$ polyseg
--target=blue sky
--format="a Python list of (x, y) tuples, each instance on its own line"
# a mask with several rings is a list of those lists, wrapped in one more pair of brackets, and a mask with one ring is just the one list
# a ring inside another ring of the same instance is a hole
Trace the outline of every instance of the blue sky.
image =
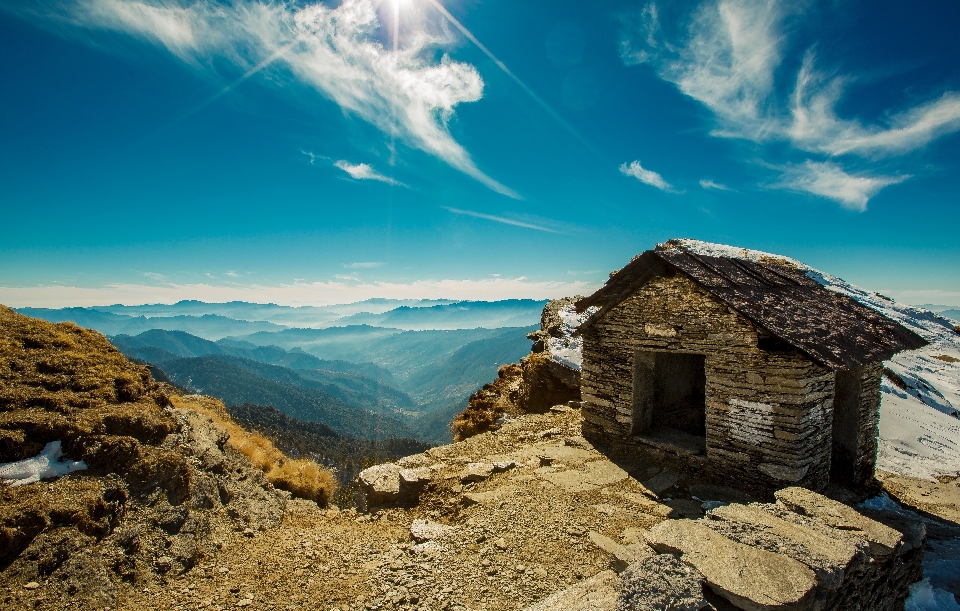
[(286, 3), (92, 0), (0, 1), (0, 302), (15, 306), (166, 302), (187, 298), (323, 304), (380, 296), (491, 299), (589, 293), (634, 255), (672, 237), (689, 237), (789, 255), (847, 280), (913, 303), (960, 304), (960, 6), (955, 2), (767, 2), (752, 0), (689, 2), (402, 0)]

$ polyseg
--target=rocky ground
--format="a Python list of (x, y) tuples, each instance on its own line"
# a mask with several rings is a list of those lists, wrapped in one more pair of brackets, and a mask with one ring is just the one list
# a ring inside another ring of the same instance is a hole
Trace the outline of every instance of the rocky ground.
[[(313, 609), (351, 611), (384, 609), (479, 610), (524, 609), (571, 586), (609, 596), (615, 576), (610, 570), (651, 554), (643, 542), (643, 532), (669, 517), (700, 517), (704, 502), (750, 500), (734, 490), (685, 479), (683, 475), (651, 465), (616, 465), (579, 438), (580, 410), (562, 408), (545, 414), (531, 414), (508, 422), (499, 430), (402, 460), (410, 469), (428, 469), (431, 477), (418, 506), (409, 509), (391, 508), (362, 513), (355, 510), (321, 509), (309, 501), (289, 501), (281, 524), (262, 530), (237, 527), (217, 534), (216, 545), (186, 572), (171, 571), (151, 582), (119, 584), (116, 594), (117, 609)], [(928, 486), (927, 494), (913, 482), (898, 477), (888, 481), (891, 491), (902, 489), (928, 502), (925, 510), (934, 513), (957, 490), (956, 482)], [(7, 608), (46, 607), (42, 586), (32, 591), (33, 582), (8, 582), (5, 586)], [(559, 608), (542, 603), (537, 609)]]
[[(86, 468), (60, 478), (0, 489), (0, 609), (232, 609), (352, 611), (404, 610), (445, 611), (526, 609), (530, 611), (613, 610), (618, 594), (649, 592), (644, 575), (665, 575), (694, 594), (706, 574), (724, 571), (723, 563), (695, 562), (704, 527), (725, 535), (731, 543), (718, 539), (733, 558), (745, 547), (780, 554), (798, 553), (794, 544), (742, 527), (745, 519), (770, 520), (720, 505), (768, 501), (652, 463), (612, 461), (582, 438), (580, 409), (558, 404), (541, 413), (499, 412), (499, 428), (380, 467), (365, 487), (376, 502), (366, 510), (323, 508), (278, 490), (228, 442), (226, 430), (185, 401), (173, 401), (145, 370), (127, 362), (101, 336), (69, 326), (33, 322), (1, 309), (0, 463), (35, 456), (49, 441), (62, 440), (66, 455), (86, 461)], [(879, 472), (888, 493), (919, 513), (908, 520), (924, 522), (936, 588), (960, 596), (955, 557), (960, 557), (960, 479), (944, 477), (937, 483)], [(493, 406), (521, 390), (510, 375), (487, 396)], [(678, 563), (652, 552), (679, 548), (694, 561)], [(800, 525), (811, 525), (775, 506), (761, 511)], [(887, 498), (873, 509), (899, 512), (901, 508)], [(863, 500), (835, 490), (827, 492), (849, 503)], [(675, 518), (701, 518), (707, 510), (716, 524)], [(408, 508), (383, 508), (392, 501), (412, 505)], [(798, 537), (794, 528), (777, 522), (782, 531)]]

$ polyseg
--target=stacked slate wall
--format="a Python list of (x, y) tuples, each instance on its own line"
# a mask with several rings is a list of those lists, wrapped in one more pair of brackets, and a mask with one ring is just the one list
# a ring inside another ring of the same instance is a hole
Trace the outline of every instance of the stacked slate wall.
[(706, 393), (706, 467), (713, 472), (734, 474), (746, 483), (778, 487), (790, 484), (821, 490), (829, 480), (830, 470), (834, 373), (795, 351), (768, 351), (756, 346), (764, 332), (681, 274), (655, 277), (583, 331), (584, 343), (581, 391), (584, 404), (584, 437), (623, 453), (644, 445), (642, 438), (633, 436), (633, 368), (636, 351), (675, 351), (705, 355)]

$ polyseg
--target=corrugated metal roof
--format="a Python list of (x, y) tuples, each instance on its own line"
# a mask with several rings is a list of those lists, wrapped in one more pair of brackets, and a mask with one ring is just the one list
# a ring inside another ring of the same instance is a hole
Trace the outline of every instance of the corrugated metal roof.
[(847, 296), (827, 289), (796, 268), (776, 262), (759, 262), (727, 257), (702, 256), (679, 249), (646, 251), (617, 273), (597, 292), (577, 303), (577, 309), (581, 312), (592, 305), (602, 308), (580, 328), (586, 329), (651, 279), (673, 270), (683, 273), (707, 291), (753, 322), (830, 369), (846, 369), (888, 359), (899, 351), (924, 347), (928, 341), (903, 326)]

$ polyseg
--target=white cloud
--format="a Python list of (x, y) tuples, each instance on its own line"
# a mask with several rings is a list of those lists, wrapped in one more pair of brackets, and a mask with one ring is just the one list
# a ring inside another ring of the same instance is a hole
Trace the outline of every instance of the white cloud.
[(70, 10), (51, 11), (51, 15), (70, 15), (65, 19), (77, 26), (118, 31), (144, 39), (160, 46), (196, 68), (213, 65), (214, 57), (224, 57), (245, 71), (244, 79), (271, 64), (284, 65), (297, 79), (388, 135), (438, 158), (497, 192), (517, 199), (519, 195), (482, 172), (465, 149), (452, 136), (447, 125), (459, 103), (481, 100), (484, 83), (473, 65), (452, 61), (447, 55), (434, 59), (435, 49), (452, 41), (448, 33), (432, 34), (427, 23), (410, 23), (410, 44), (395, 50), (385, 49), (378, 38), (379, 21), (376, 10), (380, 3), (372, 0), (344, 0), (334, 9), (319, 3), (309, 5), (266, 3), (250, 0), (227, 4), (196, 2), (184, 7), (173, 0), (157, 0), (153, 2), (110, 0), (73, 0)]
[(45, 307), (90, 306), (119, 303), (130, 305), (149, 303), (174, 303), (185, 298), (210, 302), (227, 302), (237, 300), (284, 305), (327, 305), (349, 303), (372, 298), (418, 299), (494, 300), (516, 298), (542, 299), (593, 293), (601, 284), (588, 282), (533, 281), (526, 278), (505, 278), (420, 280), (408, 283), (386, 282), (363, 282), (347, 276), (348, 281), (297, 282), (274, 285), (259, 285), (167, 284), (160, 286), (137, 284), (112, 284), (97, 288), (69, 286), (0, 287), (0, 302), (11, 307)]
[(535, 224), (505, 217), (448, 207), (442, 208), (454, 214), (469, 216), (508, 225), (525, 228), (551, 233), (561, 233), (560, 231)]
[(359, 180), (373, 180), (382, 182), (397, 186), (408, 186), (403, 183), (377, 172), (373, 167), (366, 163), (353, 164), (343, 160), (339, 160), (334, 163), (335, 166), (348, 174), (353, 178)]
[(911, 176), (882, 176), (852, 175), (847, 173), (834, 163), (808, 161), (802, 164), (788, 167), (775, 187), (811, 194), (836, 201), (846, 208), (858, 211), (866, 211), (868, 200), (885, 187), (902, 182)]
[(344, 264), (343, 267), (349, 269), (369, 269), (382, 267), (384, 264), (384, 262), (353, 262), (355, 263)]
[(702, 179), (698, 182), (702, 188), (708, 190), (714, 190), (731, 191), (732, 189), (724, 184), (718, 183), (710, 179)]
[(779, 99), (776, 86), (778, 74), (784, 70), (790, 19), (801, 13), (807, 2), (789, 3), (772, 0), (706, 0), (691, 16), (685, 37), (678, 41), (665, 41), (657, 18), (656, 5), (651, 4), (621, 42), (621, 55), (626, 64), (649, 62), (664, 80), (674, 83), (680, 91), (705, 105), (717, 117), (713, 135), (762, 142), (784, 139), (800, 150), (834, 156), (850, 154), (866, 157), (894, 156), (922, 148), (935, 139), (960, 130), (960, 92), (947, 92), (937, 99), (883, 115), (891, 118), (879, 124), (867, 124), (859, 119), (838, 117), (836, 110), (852, 77), (828, 77), (814, 70), (815, 54), (808, 52), (796, 76), (781, 75), (793, 88), (788, 100)]
[(620, 165), (619, 169), (622, 174), (633, 177), (648, 185), (652, 186), (665, 191), (673, 191), (672, 186), (663, 179), (661, 175), (654, 171), (645, 169), (641, 165), (639, 161), (635, 160), (629, 164), (624, 163)]
[(808, 53), (798, 76), (791, 109), (792, 122), (787, 129), (789, 136), (799, 148), (833, 156), (852, 154), (867, 157), (874, 157), (898, 155), (922, 148), (937, 138), (960, 129), (960, 94), (950, 91), (938, 99), (927, 102), (893, 115), (886, 126), (865, 126), (858, 121), (839, 118), (834, 109), (842, 98), (846, 81), (842, 78), (829, 79), (815, 70), (813, 53)]

